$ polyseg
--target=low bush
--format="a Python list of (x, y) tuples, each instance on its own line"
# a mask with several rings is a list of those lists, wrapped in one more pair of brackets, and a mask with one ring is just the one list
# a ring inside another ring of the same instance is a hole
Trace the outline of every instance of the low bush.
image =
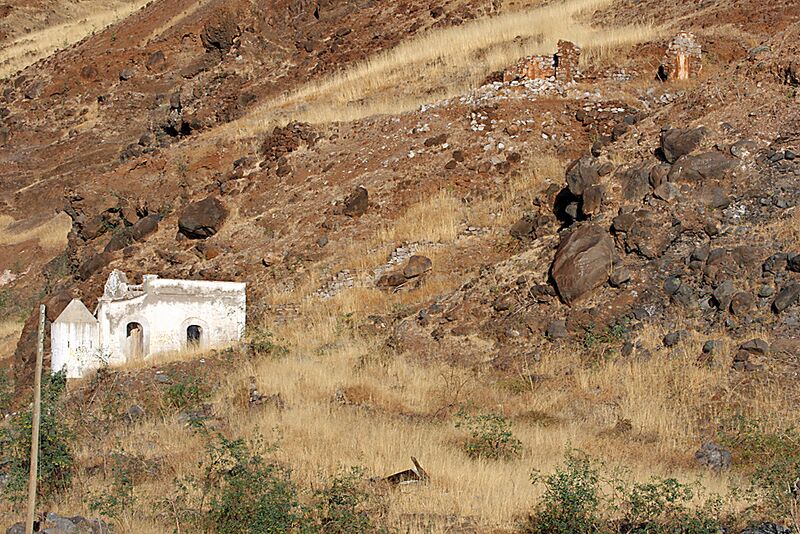
[(177, 410), (181, 410), (195, 408), (199, 407), (208, 397), (210, 393), (209, 389), (200, 377), (188, 376), (183, 379), (169, 385), (163, 395), (164, 404)]
[(544, 492), (536, 510), (531, 519), (529, 532), (537, 534), (560, 534), (597, 532), (601, 527), (600, 508), (602, 498), (600, 491), (601, 481), (597, 465), (589, 457), (576, 452), (569, 452), (567, 456), (564, 465), (556, 469), (554, 473), (544, 476), (535, 471), (531, 478), (534, 484), (540, 483), (544, 484)]
[(351, 468), (350, 470), (342, 471), (335, 476), (322, 487), (314, 492), (312, 505), (305, 510), (302, 531), (307, 534), (316, 533), (339, 534), (378, 532), (382, 530), (374, 524), (375, 511), (369, 508), (372, 495), (363, 486), (363, 470), (359, 468)]
[[(42, 497), (52, 498), (70, 486), (75, 463), (72, 447), (74, 436), (65, 421), (62, 397), (66, 387), (66, 378), (63, 371), (58, 373), (44, 375), (42, 382), (39, 453), (38, 460), (38, 480), (37, 493)], [(32, 421), (32, 412), (30, 408), (14, 417), (7, 427), (0, 429), (0, 448), (10, 460), (8, 470), (8, 483), (5, 490), (5, 495), (11, 502), (21, 502), (26, 498), (28, 477), (30, 469), (30, 456)]]
[(240, 439), (232, 440), (220, 436), (206, 444), (206, 458), (201, 462), (199, 476), (184, 478), (178, 482), (178, 493), (174, 497), (166, 499), (162, 507), (174, 514), (176, 524), (187, 523), (199, 531), (214, 533), (240, 532), (277, 534), (291, 531), (301, 518), (296, 498), (296, 489), (290, 478), (288, 470), (265, 459), (266, 450), (259, 441), (251, 445)]
[(89, 502), (89, 509), (111, 519), (115, 519), (135, 504), (136, 498), (134, 492), (134, 482), (132, 469), (123, 452), (118, 452), (111, 455), (112, 462), (111, 485), (101, 493), (91, 495)]
[(748, 484), (744, 494), (751, 504), (751, 512), (758, 519), (786, 521), (800, 521), (800, 431), (792, 427), (773, 429), (761, 420), (737, 416), (723, 422), (719, 435), (719, 442), (729, 448), (733, 454), (735, 463), (748, 475)]
[(496, 460), (508, 460), (518, 457), (522, 450), (522, 442), (513, 435), (510, 421), (501, 415), (492, 413), (475, 416), (470, 416), (464, 413), (459, 413), (456, 428), (464, 428), (469, 432), (469, 436), (465, 441), (463, 447), (466, 454), (473, 459), (482, 458)]
[(720, 499), (713, 497), (708, 499), (704, 505), (696, 508), (691, 506), (697, 492), (690, 486), (682, 483), (673, 478), (664, 479), (655, 477), (646, 483), (635, 483), (628, 487), (618, 487), (624, 499), (622, 506), (625, 516), (618, 530), (623, 533), (638, 534), (669, 534), (673, 533), (690, 534), (716, 534), (721, 532), (720, 510), (721, 506)]
[(0, 416), (8, 410), (9, 410), (12, 397), (12, 385), (7, 373), (5, 370), (0, 370)]
[(701, 505), (693, 505), (702, 487), (695, 488), (671, 478), (654, 478), (645, 483), (632, 483), (623, 478), (602, 476), (602, 464), (582, 453), (573, 450), (566, 455), (564, 463), (551, 474), (544, 476), (537, 472), (532, 475), (532, 482), (544, 484), (544, 492), (526, 527), (526, 531), (533, 534), (599, 533), (650, 534), (719, 534), (722, 530), (721, 512), (722, 504), (718, 497), (711, 496)]

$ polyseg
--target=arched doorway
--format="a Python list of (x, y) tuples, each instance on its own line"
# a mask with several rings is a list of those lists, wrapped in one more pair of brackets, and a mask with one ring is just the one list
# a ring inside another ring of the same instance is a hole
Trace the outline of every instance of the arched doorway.
[(128, 360), (136, 360), (141, 359), (144, 355), (144, 331), (142, 325), (137, 322), (129, 322), (126, 326), (126, 354)]
[(192, 324), (187, 327), (186, 332), (186, 342), (187, 346), (195, 348), (200, 347), (203, 341), (203, 329), (200, 325)]

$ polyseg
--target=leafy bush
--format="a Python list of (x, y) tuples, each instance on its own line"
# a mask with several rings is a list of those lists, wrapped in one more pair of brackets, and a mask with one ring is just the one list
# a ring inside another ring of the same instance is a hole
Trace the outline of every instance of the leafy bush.
[(746, 495), (751, 502), (755, 512), (769, 519), (790, 519), (800, 508), (800, 492), (793, 487), (800, 478), (800, 431), (794, 428), (771, 430), (763, 421), (736, 416), (723, 423), (719, 438), (720, 443), (731, 449), (736, 458), (736, 462), (749, 472), (749, 486)]
[(132, 470), (123, 453), (113, 453), (112, 458), (112, 484), (105, 492), (90, 497), (89, 507), (91, 511), (99, 513), (111, 519), (118, 518), (122, 512), (130, 509), (136, 501), (134, 493), (134, 483)]
[(5, 370), (0, 370), (0, 414), (1, 414), (9, 409), (12, 396), (12, 389), (10, 380)]
[(257, 356), (271, 356), (277, 358), (285, 356), (288, 352), (286, 348), (275, 343), (272, 333), (265, 329), (257, 326), (249, 328), (247, 337), (248, 341), (247, 347), (252, 355)]
[(528, 532), (539, 534), (594, 533), (609, 532), (632, 534), (717, 534), (721, 532), (721, 500), (715, 497), (709, 498), (704, 505), (697, 507), (690, 505), (698, 494), (692, 487), (671, 478), (666, 479), (654, 478), (646, 483), (629, 483), (620, 479), (601, 476), (598, 462), (581, 453), (574, 451), (567, 454), (564, 464), (547, 477), (535, 472), (532, 476), (532, 482), (544, 484), (544, 493), (529, 523)]
[(664, 479), (655, 477), (646, 483), (633, 484), (631, 488), (619, 488), (625, 497), (624, 507), (626, 514), (619, 531), (634, 534), (666, 534), (671, 533), (694, 534), (717, 534), (722, 529), (719, 517), (720, 499), (709, 499), (702, 508), (689, 508), (696, 493), (691, 487), (672, 478)]
[[(38, 459), (38, 478), (37, 493), (41, 496), (52, 497), (70, 486), (74, 464), (74, 457), (70, 446), (74, 436), (65, 422), (63, 406), (61, 399), (66, 386), (66, 377), (63, 371), (58, 373), (44, 376), (42, 383), (39, 454)], [(7, 428), (0, 429), (0, 449), (7, 453), (10, 460), (9, 469), (9, 480), (6, 490), (8, 498), (14, 502), (22, 502), (26, 497), (28, 476), (30, 469), (30, 456), (32, 421), (32, 410), (28, 409), (15, 417)]]
[(242, 439), (231, 440), (219, 435), (216, 440), (208, 442), (206, 449), (207, 457), (201, 465), (201, 476), (197, 478), (188, 478), (179, 482), (179, 494), (164, 507), (174, 510), (176, 521), (187, 520), (200, 531), (217, 533), (240, 532), (277, 534), (291, 531), (301, 520), (296, 499), (296, 489), (290, 479), (288, 470), (274, 463), (267, 462), (264, 457), (265, 451), (260, 442), (249, 445)]
[(333, 477), (329, 484), (314, 492), (314, 505), (306, 510), (302, 531), (308, 533), (319, 533), (338, 534), (374, 532), (378, 531), (372, 520), (367, 506), (371, 496), (362, 486), (360, 482), (363, 478), (363, 469), (353, 467), (348, 471), (344, 471)]
[(589, 457), (572, 451), (567, 454), (564, 466), (557, 468), (553, 474), (544, 477), (535, 471), (531, 477), (533, 483), (543, 483), (545, 488), (544, 493), (532, 518), (529, 532), (545, 534), (561, 534), (597, 532), (602, 522), (599, 513), (599, 509), (602, 499), (600, 492), (600, 477), (597, 467)]
[(474, 416), (461, 413), (457, 416), (461, 419), (455, 424), (456, 428), (465, 427), (471, 436), (464, 442), (464, 449), (467, 455), (473, 459), (484, 458), (496, 460), (509, 460), (519, 456), (522, 449), (522, 442), (514, 436), (511, 430), (511, 422), (501, 415), (492, 413)]
[(198, 407), (208, 398), (209, 392), (208, 388), (200, 378), (196, 377), (186, 377), (186, 378), (169, 385), (164, 393), (164, 401), (166, 405), (179, 410), (190, 408)]

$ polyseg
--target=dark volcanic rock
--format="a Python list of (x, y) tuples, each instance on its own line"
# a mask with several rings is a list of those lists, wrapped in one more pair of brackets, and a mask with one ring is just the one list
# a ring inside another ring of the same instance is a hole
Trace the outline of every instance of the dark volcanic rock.
[(233, 45), (234, 40), (240, 33), (234, 18), (230, 16), (223, 16), (220, 20), (207, 24), (204, 28), (201, 34), (201, 40), (205, 48), (211, 51), (218, 50), (223, 53), (227, 53)]
[(785, 310), (797, 302), (800, 297), (800, 283), (792, 283), (781, 289), (773, 302), (773, 310), (779, 313)]
[(722, 153), (722, 152), (713, 151), (697, 155), (683, 157), (674, 164), (669, 174), (669, 181), (701, 182), (705, 180), (720, 180), (726, 177), (735, 170), (739, 166), (737, 160)]
[(228, 213), (225, 207), (221, 201), (215, 197), (208, 197), (200, 201), (191, 203), (185, 208), (178, 221), (179, 231), (184, 235), (192, 239), (205, 239), (217, 233), (226, 219)]
[(87, 280), (96, 272), (100, 270), (111, 262), (113, 258), (111, 254), (107, 252), (101, 253), (93, 256), (80, 265), (78, 269), (78, 275), (81, 280)]
[(689, 154), (697, 148), (708, 133), (708, 130), (704, 127), (693, 129), (670, 129), (661, 133), (661, 149), (664, 159), (670, 163), (674, 163), (682, 156)]
[(150, 215), (145, 217), (144, 217), (135, 223), (130, 230), (131, 237), (136, 241), (140, 241), (149, 235), (157, 231), (160, 218), (158, 215)]
[(793, 534), (790, 528), (771, 522), (765, 522), (760, 524), (752, 525), (744, 530), (739, 534)]
[(713, 442), (706, 442), (695, 454), (695, 459), (702, 465), (711, 469), (718, 471), (729, 469), (732, 464), (732, 456), (729, 451)]
[(581, 196), (588, 187), (595, 185), (599, 182), (599, 175), (593, 164), (594, 160), (590, 157), (583, 157), (573, 162), (566, 170), (566, 179), (569, 190), (573, 195)]
[(358, 217), (366, 213), (368, 206), (368, 190), (362, 186), (358, 186), (344, 201), (344, 204), (342, 213), (347, 216), (352, 217)]
[(585, 225), (573, 231), (563, 239), (557, 251), (552, 265), (551, 272), (558, 291), (565, 303), (571, 304), (579, 300), (607, 281), (611, 272), (614, 255), (614, 248), (613, 241), (605, 230), (598, 226), (590, 225)]

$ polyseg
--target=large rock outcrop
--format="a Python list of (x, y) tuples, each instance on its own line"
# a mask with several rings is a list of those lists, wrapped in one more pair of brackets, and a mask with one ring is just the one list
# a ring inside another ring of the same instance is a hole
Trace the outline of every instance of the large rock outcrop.
[(562, 240), (558, 248), (551, 269), (551, 274), (555, 282), (559, 294), (565, 303), (570, 305), (586, 296), (592, 291), (607, 281), (612, 271), (612, 264), (614, 257), (614, 244), (608, 233), (603, 229), (594, 225), (585, 225), (573, 231)]
[(182, 234), (191, 239), (205, 239), (217, 233), (226, 219), (228, 212), (222, 202), (217, 197), (208, 197), (200, 201), (189, 204), (184, 210), (179, 219), (179, 230)]

